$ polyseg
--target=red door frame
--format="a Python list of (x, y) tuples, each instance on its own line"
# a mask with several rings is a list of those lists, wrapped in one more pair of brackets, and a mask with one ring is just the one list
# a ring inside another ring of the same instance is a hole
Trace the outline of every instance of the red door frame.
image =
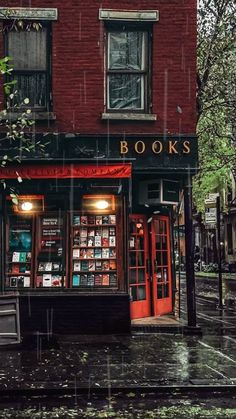
[[(135, 255), (136, 264), (132, 267), (129, 263), (129, 285), (130, 293), (131, 297), (135, 295), (136, 300), (131, 300), (130, 309), (131, 315), (131, 319), (135, 319), (139, 318), (148, 317), (151, 315), (150, 286), (149, 278), (148, 265), (148, 260), (149, 256), (148, 249), (148, 228), (146, 216), (138, 214), (134, 214), (129, 216), (129, 226), (132, 220), (137, 224), (135, 225), (142, 224), (143, 231), (141, 235), (143, 238), (143, 250), (138, 248), (138, 239), (140, 236), (140, 231), (138, 234), (138, 228), (139, 227), (135, 226), (135, 232), (131, 232), (129, 236), (129, 259), (131, 256), (131, 254)], [(143, 264), (139, 265), (138, 258), (140, 252), (144, 253), (143, 254)], [(144, 281), (139, 281), (139, 270), (144, 271)], [(141, 287), (143, 292), (143, 287), (145, 287), (145, 299), (139, 299), (141, 296), (140, 289)], [(132, 271), (135, 272), (135, 283), (133, 277), (131, 281), (131, 275)], [(134, 247), (131, 247), (131, 243), (132, 239), (134, 242)]]
[[(171, 261), (170, 229), (170, 220), (168, 216), (153, 216), (151, 224), (151, 258), (152, 280), (153, 309), (155, 316), (165, 314), (172, 312), (172, 284)], [(164, 232), (160, 230), (161, 222), (165, 227)], [(157, 242), (156, 237), (161, 247), (158, 250), (156, 245)]]

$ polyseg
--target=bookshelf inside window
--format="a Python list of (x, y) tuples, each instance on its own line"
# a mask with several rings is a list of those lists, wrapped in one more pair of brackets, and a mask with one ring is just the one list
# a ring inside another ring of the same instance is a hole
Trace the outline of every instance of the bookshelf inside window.
[(48, 214), (46, 213), (39, 216), (37, 225), (38, 235), (38, 245), (36, 259), (36, 288), (60, 288), (64, 286), (65, 265), (64, 244), (64, 218), (61, 214)]
[(33, 237), (33, 220), (32, 216), (11, 215), (8, 219), (7, 229), (6, 266), (6, 275), (5, 286), (12, 289), (19, 288), (28, 288), (32, 286), (33, 278), (33, 259), (32, 255)]
[(117, 215), (113, 213), (99, 214), (87, 214), (73, 213), (71, 216), (71, 283), (73, 288), (117, 288)]

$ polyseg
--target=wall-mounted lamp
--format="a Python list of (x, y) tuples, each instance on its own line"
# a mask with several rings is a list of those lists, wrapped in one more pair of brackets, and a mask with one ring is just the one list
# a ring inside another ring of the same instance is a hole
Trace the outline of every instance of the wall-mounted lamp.
[(113, 195), (84, 195), (82, 199), (82, 209), (86, 211), (97, 212), (98, 210), (103, 212), (114, 211), (115, 209), (115, 196)]
[(27, 212), (27, 211), (31, 211), (33, 208), (33, 203), (29, 201), (22, 201), (24, 202), (20, 203), (21, 204), (17, 206), (20, 207), (21, 210)]
[(105, 200), (99, 200), (94, 203), (96, 204), (94, 204), (97, 209), (104, 210), (108, 208), (109, 206), (109, 202)]
[[(17, 213), (26, 214), (31, 214), (44, 211), (44, 196), (42, 195), (19, 195), (15, 197), (13, 202), (12, 202), (13, 206), (13, 211)], [(8, 201), (12, 201), (12, 196), (10, 196), (6, 198)]]

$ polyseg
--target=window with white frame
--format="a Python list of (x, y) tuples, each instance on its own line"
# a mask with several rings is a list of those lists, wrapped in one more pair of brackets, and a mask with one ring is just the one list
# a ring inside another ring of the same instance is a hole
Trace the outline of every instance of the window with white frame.
[(149, 104), (148, 91), (149, 67), (149, 32), (138, 27), (137, 28), (126, 25), (120, 25), (116, 27), (108, 27), (107, 36), (107, 111), (123, 111), (127, 112), (131, 111), (140, 112), (147, 112)]

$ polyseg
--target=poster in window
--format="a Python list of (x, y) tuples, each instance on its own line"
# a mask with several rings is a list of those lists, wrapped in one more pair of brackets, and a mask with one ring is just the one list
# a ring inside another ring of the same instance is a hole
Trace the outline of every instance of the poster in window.
[(58, 225), (59, 223), (59, 219), (57, 218), (43, 218), (42, 220), (42, 224), (43, 226), (47, 226)]
[(29, 230), (10, 229), (9, 246), (9, 250), (12, 251), (20, 251), (24, 252), (25, 251), (29, 251), (31, 248), (32, 242), (31, 231)]

